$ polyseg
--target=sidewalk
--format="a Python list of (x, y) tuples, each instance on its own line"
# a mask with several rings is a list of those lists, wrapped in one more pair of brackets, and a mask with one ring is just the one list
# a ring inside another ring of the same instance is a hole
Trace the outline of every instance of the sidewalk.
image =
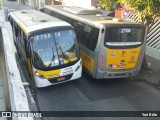
[(4, 0), (4, 6), (8, 8), (9, 9), (14, 9), (18, 10), (30, 8), (30, 7), (27, 6), (23, 4), (17, 4), (17, 1), (12, 1)]
[(159, 88), (160, 90), (160, 61), (153, 58), (149, 56), (146, 56), (146, 58), (149, 69), (147, 72), (147, 70), (143, 73), (139, 75), (139, 77), (145, 80), (155, 86)]

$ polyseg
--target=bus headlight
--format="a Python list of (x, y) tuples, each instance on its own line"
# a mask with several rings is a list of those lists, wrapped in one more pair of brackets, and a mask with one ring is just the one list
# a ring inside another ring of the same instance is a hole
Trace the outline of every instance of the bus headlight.
[(36, 70), (35, 72), (35, 76), (42, 78), (40, 79), (45, 79), (45, 77), (37, 72)]
[(81, 60), (80, 62), (75, 70), (75, 72), (79, 70), (79, 69), (82, 65), (82, 64)]

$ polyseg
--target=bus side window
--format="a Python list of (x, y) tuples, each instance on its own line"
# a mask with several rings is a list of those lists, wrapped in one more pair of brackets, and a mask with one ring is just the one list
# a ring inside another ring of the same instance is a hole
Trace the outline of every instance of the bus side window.
[(96, 28), (92, 28), (92, 30), (91, 31), (88, 39), (90, 40), (89, 43), (89, 50), (90, 48), (93, 52), (94, 51), (97, 44), (99, 32), (100, 31)]
[(88, 25), (83, 25), (81, 30), (80, 33), (79, 39), (80, 43), (87, 47), (88, 47), (89, 43), (88, 34), (89, 36), (88, 30), (89, 30), (87, 26)]
[(66, 21), (67, 22), (73, 26), (73, 20), (70, 18), (66, 16), (62, 15), (62, 20)]
[(23, 32), (21, 30), (21, 44), (24, 49), (25, 47), (24, 38), (25, 36)]
[(68, 20), (65, 18), (67, 17), (61, 14), (60, 17), (61, 20)]
[[(15, 36), (15, 41), (18, 43), (20, 42), (20, 30), (18, 26), (17, 25), (16, 23), (15, 26), (15, 34), (16, 38)], [(18, 45), (18, 44), (17, 44), (17, 45)]]
[(26, 39), (25, 42), (25, 48), (26, 52), (26, 56), (28, 59), (30, 55), (29, 42), (27, 40), (27, 38), (24, 39)]
[(21, 44), (21, 30), (18, 26), (18, 39)]
[(91, 50), (94, 51), (97, 44), (99, 32), (99, 29), (93, 27), (88, 25), (84, 25), (84, 29), (82, 25), (81, 27), (83, 28), (81, 28), (80, 37), (79, 36), (80, 40), (79, 38), (81, 44), (82, 44)]
[(18, 41), (20, 40), (20, 33), (21, 31), (17, 24), (15, 24), (15, 35)]
[(27, 40), (26, 44), (27, 42), (26, 50), (27, 48), (27, 54), (28, 56), (26, 57), (30, 57), (33, 56), (33, 52), (32, 45), (31, 45), (33, 41), (33, 37), (32, 39), (31, 37), (29, 43)]
[(26, 53), (26, 57), (28, 57), (27, 44), (27, 36), (23, 33), (24, 46), (24, 48)]
[(74, 26), (74, 22), (73, 19), (70, 18), (61, 14), (59, 18), (62, 20), (66, 21), (67, 22), (73, 26)]
[(56, 16), (55, 12), (53, 11), (52, 11), (48, 14), (54, 17)]
[(81, 22), (77, 21), (73, 21), (73, 26), (74, 26), (77, 37), (78, 41), (79, 41), (80, 32), (82, 28), (82, 24), (83, 25)]
[(13, 20), (9, 15), (8, 19), (10, 22), (11, 26), (13, 26)]
[(19, 33), (17, 25), (15, 25), (15, 36), (18, 37), (18, 31)]
[(13, 32), (13, 37), (15, 38), (16, 37), (15, 34), (15, 24), (13, 20), (12, 30)]
[(45, 13), (49, 15), (51, 15), (51, 11), (45, 8), (44, 7), (44, 11), (40, 11), (44, 13)]
[(58, 18), (60, 18), (60, 14), (59, 13), (55, 13), (55, 17)]

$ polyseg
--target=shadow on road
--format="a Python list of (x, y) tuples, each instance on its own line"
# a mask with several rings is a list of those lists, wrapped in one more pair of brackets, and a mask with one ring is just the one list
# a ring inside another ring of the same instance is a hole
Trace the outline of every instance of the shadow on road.
[[(42, 94), (45, 93), (49, 94), (51, 93), (52, 95), (54, 90), (54, 96), (57, 92), (58, 93), (60, 94), (62, 91), (62, 94), (66, 95), (67, 98), (68, 93), (64, 94), (64, 90), (66, 92), (77, 92), (75, 91), (75, 87), (90, 101), (94, 101), (107, 99), (122, 96), (126, 96), (124, 95), (130, 94), (141, 91), (142, 88), (143, 90), (142, 86), (135, 85), (138, 83), (136, 82), (141, 82), (138, 78), (134, 78), (134, 77), (130, 79), (128, 78), (110, 79), (93, 79), (92, 77), (85, 73), (83, 73), (82, 76), (82, 78), (68, 82), (55, 85), (44, 88), (37, 89), (38, 92)], [(74, 88), (69, 90), (68, 88)]]

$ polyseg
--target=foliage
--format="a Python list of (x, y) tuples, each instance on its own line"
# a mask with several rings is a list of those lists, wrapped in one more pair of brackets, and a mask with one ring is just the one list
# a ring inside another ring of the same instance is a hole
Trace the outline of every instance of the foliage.
[(140, 22), (144, 23), (144, 24), (148, 25), (153, 22), (156, 17), (160, 15), (160, 0), (100, 0), (100, 4), (101, 2), (102, 6), (106, 8), (106, 10), (109, 10), (108, 7), (109, 9), (109, 6), (113, 5), (113, 3), (119, 3), (117, 2), (123, 3), (128, 5), (132, 8), (137, 12), (138, 12), (138, 16), (140, 20)]
[(99, 3), (103, 5), (101, 6), (106, 10), (111, 10), (112, 8), (115, 4), (116, 2), (117, 4), (118, 0), (99, 0)]

